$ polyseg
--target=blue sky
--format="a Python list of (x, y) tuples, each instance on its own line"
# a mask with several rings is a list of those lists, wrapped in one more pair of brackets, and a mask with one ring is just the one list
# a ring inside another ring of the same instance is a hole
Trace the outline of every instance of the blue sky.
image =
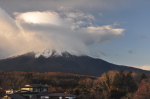
[[(0, 37), (5, 39), (0, 42), (6, 42), (6, 46), (0, 43), (1, 58), (7, 57), (17, 53), (19, 53), (25, 49), (26, 51), (28, 50), (37, 49), (42, 47), (52, 49), (57, 49), (59, 53), (59, 51), (64, 51), (66, 50), (72, 52), (76, 51), (81, 53), (90, 55), (94, 57), (97, 57), (112, 63), (122, 65), (126, 65), (138, 67), (144, 69), (150, 69), (150, 60), (149, 62), (150, 54), (150, 42), (150, 32), (149, 34), (150, 26), (150, 15), (149, 11), (150, 7), (150, 1), (148, 0), (100, 0), (92, 0), (94, 1), (86, 0), (77, 0), (73, 1), (67, 0), (48, 0), (42, 1), (38, 0), (1, 0), (0, 3), (1, 19), (0, 24), (7, 23), (7, 28), (9, 24), (13, 24), (19, 29), (14, 29), (14, 27), (10, 26), (14, 32), (11, 34), (10, 41), (9, 41), (3, 37), (9, 38), (7, 35), (3, 35), (4, 31), (0, 33)], [(43, 21), (38, 20), (40, 19), (35, 20), (35, 18), (27, 17), (25, 16), (39, 16)], [(20, 32), (20, 28), (26, 34), (16, 34)], [(12, 22), (8, 21), (6, 20), (11, 20)], [(63, 31), (66, 34), (62, 34)], [(14, 35), (18, 36), (14, 38)], [(21, 44), (17, 42), (23, 42)], [(24, 47), (21, 46), (23, 43)], [(116, 33), (113, 32), (116, 31)], [(72, 34), (69, 33), (72, 32)]]
[[(139, 2), (134, 4), (128, 8), (122, 9), (118, 11), (113, 11), (110, 15), (108, 10), (108, 12), (105, 12), (107, 16), (108, 20), (110, 18), (112, 18), (110, 19), (119, 23), (121, 27), (125, 29), (124, 36), (121, 38), (110, 42), (105, 45), (106, 46), (101, 47), (106, 53), (110, 53), (109, 54), (108, 56), (103, 56), (101, 57), (110, 62), (126, 65), (137, 66), (148, 66), (150, 65), (149, 58), (150, 54), (149, 51), (150, 47), (149, 45), (150, 37), (149, 28), (150, 24), (149, 19), (150, 14), (148, 11), (148, 10), (150, 7), (148, 2), (146, 2), (142, 1), (144, 2)], [(104, 18), (105, 22), (107, 19), (105, 18)]]

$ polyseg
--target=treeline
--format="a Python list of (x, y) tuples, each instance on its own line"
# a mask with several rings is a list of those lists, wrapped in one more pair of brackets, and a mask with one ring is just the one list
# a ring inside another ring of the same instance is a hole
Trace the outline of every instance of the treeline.
[(4, 71), (0, 71), (0, 86), (4, 88), (7, 87), (14, 88), (12, 89), (17, 89), (25, 85), (26, 84), (40, 84), (52, 86), (66, 88), (73, 88), (77, 86), (78, 86), (78, 82), (82, 80), (87, 78), (92, 79), (96, 79), (96, 77), (93, 77), (81, 75), (69, 74), (57, 72), (48, 72), (44, 73), (30, 72), (14, 71), (10, 72)]
[(45, 85), (49, 87), (49, 91), (54, 92), (64, 92), (77, 95), (79, 99), (150, 99), (150, 80), (149, 75), (147, 75), (143, 73), (127, 71), (110, 71), (103, 74), (99, 77), (95, 77), (82, 75), (69, 74), (56, 72), (49, 72), (43, 73), (31, 72), (11, 71), (13, 72), (0, 71), (0, 86), (4, 89), (12, 89), (16, 90), (20, 88), (26, 84), (41, 84)]

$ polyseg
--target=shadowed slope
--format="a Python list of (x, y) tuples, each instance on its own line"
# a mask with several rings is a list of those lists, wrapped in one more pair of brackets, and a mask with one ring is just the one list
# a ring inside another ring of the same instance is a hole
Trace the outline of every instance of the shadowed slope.
[(10, 58), (6, 59), (0, 60), (0, 70), (3, 71), (22, 71), (39, 72), (55, 72), (72, 73), (82, 75), (99, 76), (103, 73), (108, 71), (111, 70), (131, 70), (140, 71), (146, 73), (150, 73), (150, 71), (147, 71), (131, 67), (123, 66), (121, 66), (109, 63), (100, 59), (96, 59), (88, 56), (78, 56), (72, 55), (66, 52), (64, 53), (60, 56), (51, 55), (50, 57), (46, 58), (43, 56), (41, 56), (37, 58), (35, 58), (35, 54), (33, 53), (29, 53), (15, 57)]

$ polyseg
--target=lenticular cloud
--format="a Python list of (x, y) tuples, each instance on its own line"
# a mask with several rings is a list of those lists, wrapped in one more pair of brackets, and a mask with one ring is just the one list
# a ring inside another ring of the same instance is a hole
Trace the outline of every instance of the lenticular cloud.
[(35, 11), (37, 12), (33, 12), (19, 13), (13, 13), (16, 15), (16, 19), (20, 21), (23, 21), (28, 23), (39, 24), (46, 24), (59, 25), (61, 22), (59, 15), (55, 12), (49, 11), (45, 12), (41, 12)]
[(90, 54), (88, 47), (94, 44), (98, 44), (112, 40), (120, 37), (123, 35), (124, 29), (116, 28), (112, 25), (100, 26), (94, 24), (91, 22), (97, 20), (92, 15), (81, 12), (82, 11), (76, 12), (69, 12), (69, 11), (58, 13), (60, 12), (49, 11), (41, 12), (37, 11), (33, 12), (18, 13), (16, 12), (14, 13), (15, 17), (15, 19), (11, 18), (6, 12), (1, 9), (0, 10), (0, 24), (4, 24), (0, 30), (0, 42), (4, 42), (5, 44), (1, 43), (0, 46), (0, 51), (4, 53), (0, 56), (6, 57), (13, 54), (21, 52), (25, 52), (37, 50), (42, 51), (48, 49), (54, 50), (57, 52), (63, 52), (67, 51), (71, 53), (77, 52), (83, 54)]

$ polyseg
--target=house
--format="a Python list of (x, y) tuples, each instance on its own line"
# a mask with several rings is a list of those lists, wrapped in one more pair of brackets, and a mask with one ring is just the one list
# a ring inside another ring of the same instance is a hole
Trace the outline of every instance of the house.
[(9, 94), (5, 96), (1, 99), (26, 99), (26, 98), (18, 94)]
[(52, 92), (48, 92), (48, 87), (41, 84), (29, 84), (24, 86), (20, 89), (21, 90), (15, 93), (25, 97), (27, 99), (42, 99), (39, 97), (37, 97), (37, 94), (43, 94), (45, 97), (45, 94), (48, 94)]
[(76, 95), (69, 94), (65, 93), (54, 93), (47, 95), (50, 97), (47, 99), (75, 99), (76, 97)]
[[(75, 95), (64, 93), (53, 93), (48, 91), (48, 87), (40, 84), (28, 84), (30, 85), (26, 85), (22, 87), (20, 91), (19, 91), (14, 94), (9, 94), (6, 96), (4, 97), (10, 97), (7, 99), (75, 99), (76, 97)], [(3, 98), (6, 99), (8, 98)], [(18, 98), (19, 97), (21, 98)]]
[(6, 94), (13, 94), (13, 89), (4, 90), (6, 91)]
[(20, 92), (36, 92), (40, 93), (44, 92), (48, 92), (48, 87), (41, 84), (28, 84), (30, 85), (25, 85), (25, 86), (21, 88)]

